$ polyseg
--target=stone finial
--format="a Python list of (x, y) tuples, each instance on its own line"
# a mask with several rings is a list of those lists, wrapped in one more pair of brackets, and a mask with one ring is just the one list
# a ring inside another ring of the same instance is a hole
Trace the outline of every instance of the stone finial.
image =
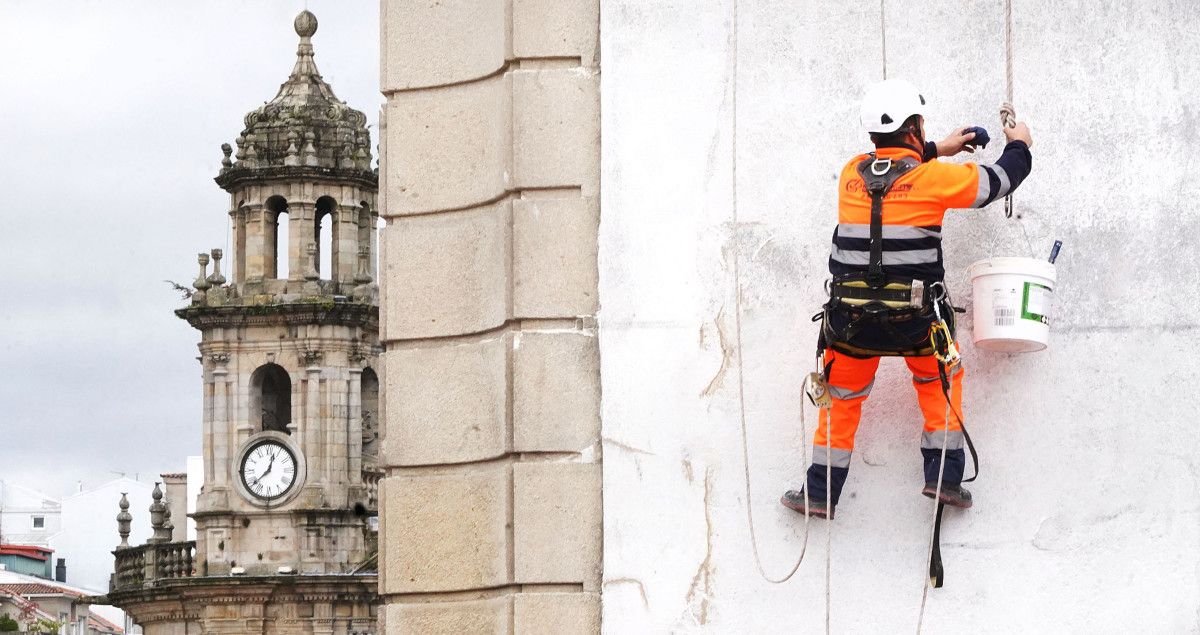
[(220, 263), (223, 256), (223, 249), (215, 248), (210, 251), (213, 264), (213, 273), (205, 279), (214, 287), (220, 287), (226, 283), (226, 279), (222, 274), (220, 270)]
[(315, 140), (315, 135), (311, 130), (304, 133), (305, 144), (302, 150), (302, 163), (306, 166), (318, 166), (319, 162), (314, 144)]
[(130, 504), (127, 498), (127, 492), (122, 492), (121, 498), (119, 502), (120, 511), (116, 517), (118, 524), (118, 531), (121, 541), (117, 548), (124, 548), (129, 547), (128, 538), (131, 532), (131, 524), (133, 517), (128, 511)]
[(244, 136), (240, 135), (235, 139), (235, 143), (237, 147), (237, 153), (236, 158), (239, 162), (245, 160), (246, 145), (246, 141)]
[(369, 264), (369, 247), (364, 245), (359, 247), (357, 272), (354, 278), (356, 285), (352, 291), (352, 298), (356, 301), (360, 302), (373, 303), (377, 302), (378, 290), (377, 285), (373, 284)]
[(207, 266), (209, 262), (209, 254), (205, 253), (198, 253), (198, 262), (200, 266), (200, 271), (199, 275), (193, 283), (193, 287), (198, 290), (191, 295), (193, 305), (204, 305), (207, 301), (207, 297), (206, 290), (212, 286), (207, 277)]
[(162, 482), (156, 482), (152, 495), (153, 503), (149, 506), (151, 525), (153, 532), (153, 536), (151, 540), (154, 542), (169, 542), (169, 534), (166, 535), (166, 540), (164, 540), (164, 529), (167, 506), (163, 501), (163, 493), (160, 486)]
[(303, 10), (294, 20), (294, 27), (297, 34), (302, 38), (311, 38), (317, 30), (318, 26), (318, 22), (314, 14), (307, 10)]
[(369, 247), (364, 245), (359, 247), (358, 252), (358, 266), (354, 281), (359, 284), (369, 284), (373, 279), (370, 274), (369, 261)]
[(251, 143), (247, 147), (245, 153), (245, 157), (241, 162), (248, 168), (253, 168), (257, 167), (257, 160), (258, 156), (255, 144)]
[(299, 151), (297, 144), (299, 137), (298, 133), (294, 130), (288, 133), (289, 146), (288, 146), (284, 160), (284, 166), (296, 166), (300, 165), (300, 160)]
[(232, 148), (229, 143), (225, 143), (220, 146), (224, 156), (221, 163), (223, 172), (233, 167), (233, 161), (231, 160)]

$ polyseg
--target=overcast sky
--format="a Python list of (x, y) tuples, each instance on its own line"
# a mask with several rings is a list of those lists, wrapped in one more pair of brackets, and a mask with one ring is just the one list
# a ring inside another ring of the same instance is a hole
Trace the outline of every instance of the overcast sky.
[(368, 115), (373, 147), (378, 140), (378, 4), (377, 0), (290, 0), (88, 1), (0, 0), (0, 189), (5, 197), (0, 228), (0, 477), (60, 496), (81, 481), (92, 486), (124, 472), (150, 481), (163, 471), (183, 471), (185, 456), (200, 453), (202, 372), (196, 358), (199, 333), (172, 314), (184, 301), (163, 279), (190, 283), (197, 275), (196, 253), (227, 243), (228, 197), (213, 181), (220, 167), (220, 144), (233, 141), (243, 127), (243, 115), (272, 98), (291, 70), (298, 40), (291, 21), (306, 4), (320, 22), (314, 41), (317, 65), (339, 98)]

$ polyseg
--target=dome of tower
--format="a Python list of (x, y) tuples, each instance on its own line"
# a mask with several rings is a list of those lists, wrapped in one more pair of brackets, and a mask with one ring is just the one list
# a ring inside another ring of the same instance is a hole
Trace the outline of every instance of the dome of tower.
[(371, 165), (370, 134), (366, 127), (367, 116), (337, 98), (331, 87), (321, 76), (315, 63), (311, 38), (317, 31), (318, 23), (315, 15), (305, 9), (294, 19), (294, 28), (300, 39), (294, 68), (273, 99), (247, 114), (244, 119), (245, 128), (236, 140), (236, 157), (231, 157), (234, 148), (222, 146), (226, 156), (217, 181), (223, 188), (245, 179), (318, 173), (376, 181)]

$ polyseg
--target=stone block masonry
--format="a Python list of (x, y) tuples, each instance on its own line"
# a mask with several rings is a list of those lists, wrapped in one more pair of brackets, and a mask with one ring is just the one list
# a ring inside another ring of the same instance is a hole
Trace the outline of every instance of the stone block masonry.
[(380, 588), (383, 633), (594, 633), (599, 631), (601, 566), (600, 387), (596, 324), (600, 162), (598, 0), (487, 0), (437, 3), (383, 0), (381, 7), (381, 87), (388, 100), (381, 115), (381, 215), (388, 221), (380, 241), (385, 443), (382, 453)]

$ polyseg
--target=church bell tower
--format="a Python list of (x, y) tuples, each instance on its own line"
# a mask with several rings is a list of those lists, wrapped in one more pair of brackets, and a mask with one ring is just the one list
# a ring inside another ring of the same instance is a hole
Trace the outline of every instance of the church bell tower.
[(377, 172), (372, 169), (366, 116), (338, 99), (316, 69), (311, 39), (317, 29), (316, 17), (304, 10), (293, 23), (300, 40), (294, 68), (273, 99), (246, 115), (235, 149), (226, 143), (217, 184), (228, 193), (232, 241), (228, 255), (218, 248), (199, 255), (200, 270), (188, 305), (175, 313), (199, 331), (203, 382), (202, 450), (204, 475), (194, 514), (196, 538), (193, 543), (174, 531), (160, 492), (150, 513), (156, 536), (140, 547), (127, 544), (130, 514), (125, 503), (117, 520), (122, 539), (107, 601), (122, 608), (151, 635), (272, 633), (366, 635), (377, 632), (377, 454), (379, 447), (378, 290), (375, 284)]
[[(294, 69), (273, 100), (245, 115), (245, 128), (236, 139), (237, 155), (227, 143), (217, 184), (230, 194), (231, 255), (217, 250), (199, 256), (200, 271), (190, 305), (176, 313), (201, 332), (200, 352), (204, 370), (203, 452), (205, 477), (194, 518), (197, 526), (196, 566), (206, 574), (348, 573), (375, 553), (376, 483), (375, 455), (378, 448), (378, 304), (375, 277), (377, 173), (371, 169), (370, 137), (364, 114), (340, 101), (316, 69), (311, 39), (317, 29), (316, 17), (304, 10), (293, 23), (300, 40)], [(229, 261), (229, 279), (220, 269)]]

